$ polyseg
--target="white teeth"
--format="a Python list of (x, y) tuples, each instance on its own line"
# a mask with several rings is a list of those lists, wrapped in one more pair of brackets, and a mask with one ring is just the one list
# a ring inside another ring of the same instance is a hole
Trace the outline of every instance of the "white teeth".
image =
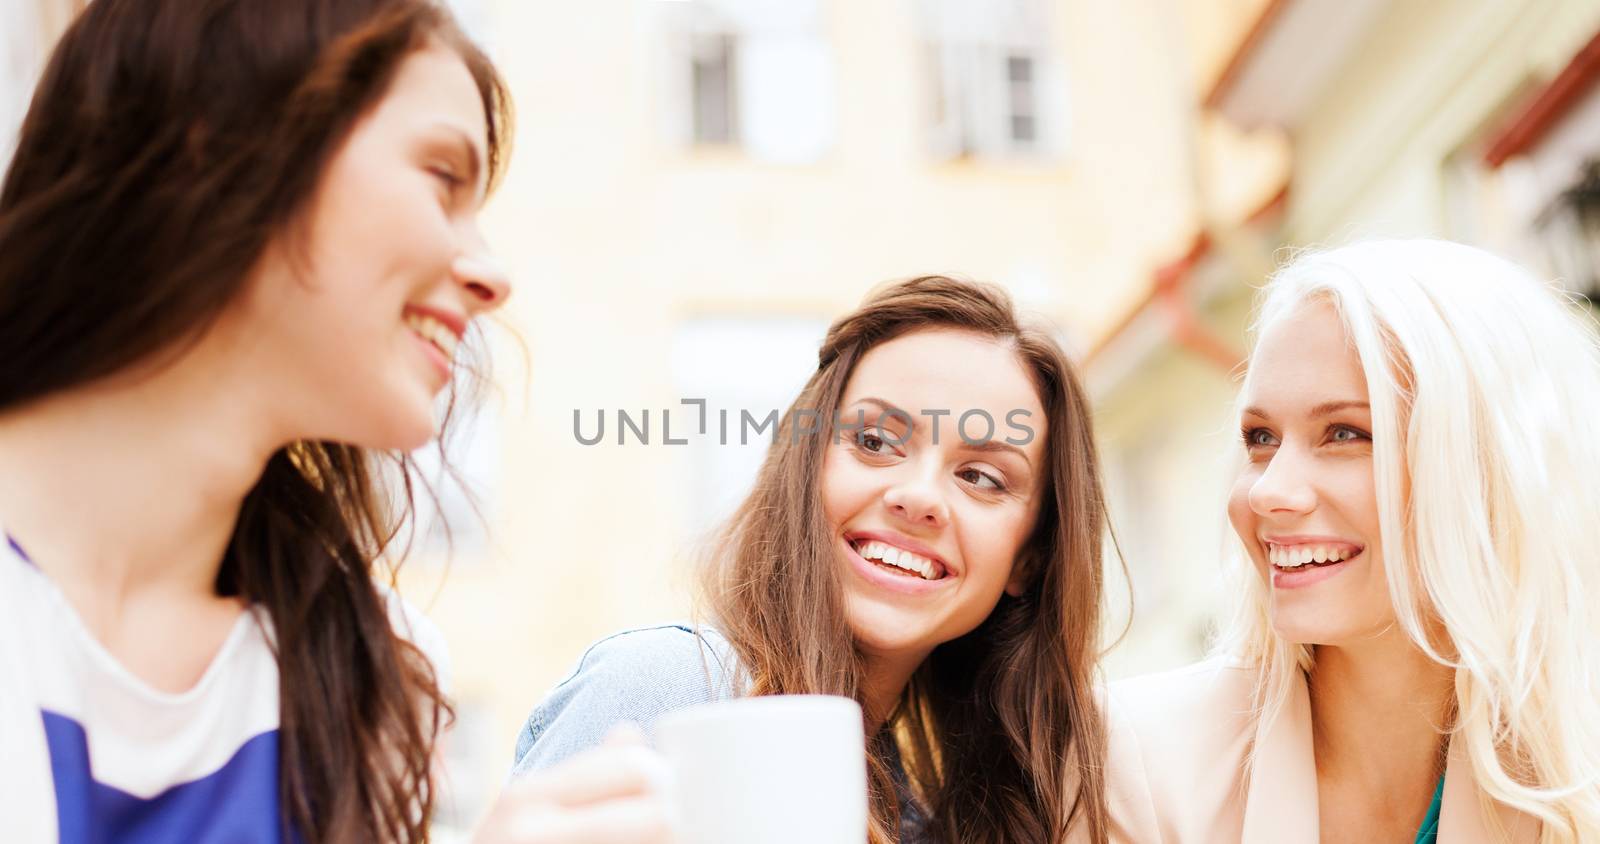
[(429, 316), (416, 313), (408, 313), (405, 318), (406, 324), (416, 333), (439, 349), (447, 359), (453, 359), (460, 339), (440, 321)]
[(895, 546), (876, 541), (868, 541), (857, 546), (857, 551), (864, 559), (876, 561), (918, 574), (925, 579), (934, 579), (934, 566), (932, 561)]
[(1351, 549), (1332, 546), (1299, 546), (1287, 547), (1268, 544), (1268, 553), (1269, 563), (1277, 568), (1294, 569), (1314, 562), (1318, 563), (1341, 562), (1353, 555)]

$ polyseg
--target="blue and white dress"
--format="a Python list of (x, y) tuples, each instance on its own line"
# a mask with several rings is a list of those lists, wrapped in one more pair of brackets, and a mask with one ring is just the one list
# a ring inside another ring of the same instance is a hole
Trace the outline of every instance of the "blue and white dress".
[[(60, 591), (7, 535), (0, 548), (0, 796), (0, 823), (7, 841), (71, 844), (135, 844), (177, 842), (196, 844), (281, 844), (286, 838), (279, 796), (279, 674), (271, 646), (273, 625), (263, 609), (244, 611), (200, 680), (190, 689), (176, 694), (156, 690), (125, 669), (91, 634)], [(425, 619), (392, 596), (391, 606), (396, 628), (416, 641), (442, 674), (442, 637)]]

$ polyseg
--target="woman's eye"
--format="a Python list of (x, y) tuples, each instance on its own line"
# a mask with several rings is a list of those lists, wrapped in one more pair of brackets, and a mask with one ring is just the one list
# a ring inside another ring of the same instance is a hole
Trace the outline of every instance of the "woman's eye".
[(1004, 485), (994, 476), (976, 469), (970, 468), (958, 471), (957, 476), (964, 481), (982, 489), (994, 491), (1000, 491), (1004, 489)]
[(1330, 434), (1330, 439), (1335, 442), (1354, 442), (1369, 439), (1369, 436), (1362, 432), (1352, 428), (1340, 426), (1334, 428)]
[(429, 172), (443, 184), (448, 190), (453, 192), (463, 181), (451, 171), (443, 168), (430, 168)]
[(1264, 428), (1253, 428), (1242, 431), (1243, 439), (1247, 447), (1251, 448), (1276, 446), (1277, 442), (1271, 432)]
[(877, 435), (867, 432), (861, 432), (856, 436), (855, 441), (858, 447), (869, 453), (876, 454), (880, 454), (887, 445), (883, 439)]

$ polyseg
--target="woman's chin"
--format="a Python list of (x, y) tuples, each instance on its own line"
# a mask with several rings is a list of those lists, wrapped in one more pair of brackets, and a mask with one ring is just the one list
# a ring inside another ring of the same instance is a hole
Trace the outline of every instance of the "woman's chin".
[(1335, 619), (1307, 618), (1298, 613), (1275, 613), (1272, 618), (1272, 628), (1277, 637), (1286, 643), (1308, 647), (1321, 646), (1336, 646), (1354, 641), (1361, 638), (1362, 631), (1353, 629), (1347, 620)]
[(436, 439), (439, 432), (439, 423), (434, 416), (432, 402), (422, 403), (411, 401), (391, 403), (386, 413), (373, 414), (368, 424), (349, 431), (343, 436), (330, 438), (362, 448), (381, 451), (410, 452), (423, 448)]
[(873, 601), (869, 596), (847, 595), (848, 621), (854, 641), (864, 653), (875, 656), (888, 656), (924, 649), (918, 633), (919, 619), (907, 617), (905, 613)]

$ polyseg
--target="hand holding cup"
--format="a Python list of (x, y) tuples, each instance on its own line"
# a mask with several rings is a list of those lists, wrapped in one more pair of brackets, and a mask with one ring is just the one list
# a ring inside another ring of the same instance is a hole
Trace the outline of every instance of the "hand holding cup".
[(646, 746), (644, 734), (635, 725), (625, 724), (612, 731), (604, 745), (576, 756), (559, 765), (524, 778), (508, 786), (472, 839), (473, 844), (680, 844), (669, 796), (672, 773), (664, 759)]

